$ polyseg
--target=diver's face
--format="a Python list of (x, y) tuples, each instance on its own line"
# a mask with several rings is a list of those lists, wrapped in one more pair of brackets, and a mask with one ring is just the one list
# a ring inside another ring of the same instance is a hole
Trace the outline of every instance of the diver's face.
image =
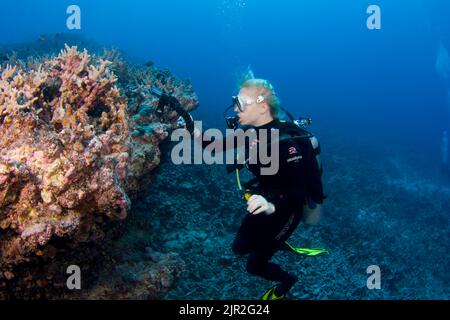
[(235, 107), (234, 111), (237, 112), (238, 117), (241, 125), (254, 125), (258, 123), (265, 110), (264, 109), (268, 105), (265, 103), (257, 103), (258, 91), (254, 88), (248, 87), (250, 88), (242, 88), (239, 93), (239, 97), (242, 105), (243, 111)]

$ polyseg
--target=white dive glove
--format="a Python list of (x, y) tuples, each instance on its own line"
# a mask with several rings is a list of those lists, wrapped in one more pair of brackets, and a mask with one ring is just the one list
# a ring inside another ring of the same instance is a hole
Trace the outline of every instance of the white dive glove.
[(273, 204), (267, 201), (263, 196), (257, 195), (253, 195), (248, 199), (247, 204), (248, 205), (247, 210), (248, 212), (254, 215), (256, 215), (262, 212), (265, 212), (265, 214), (269, 215), (275, 212), (275, 208)]

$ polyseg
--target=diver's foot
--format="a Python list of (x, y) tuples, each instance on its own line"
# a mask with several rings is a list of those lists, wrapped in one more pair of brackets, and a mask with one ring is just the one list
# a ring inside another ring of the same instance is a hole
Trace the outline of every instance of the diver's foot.
[(263, 296), (261, 300), (284, 300), (287, 293), (299, 279), (295, 276), (291, 275), (289, 279), (283, 282), (278, 285), (276, 285), (269, 289)]
[(275, 292), (277, 295), (286, 295), (287, 293), (294, 285), (298, 280), (298, 277), (297, 277), (293, 275), (289, 275), (289, 279), (279, 284), (276, 289)]
[(285, 299), (285, 295), (281, 295), (276, 293), (277, 289), (277, 286), (273, 286), (262, 296), (261, 300), (283, 300)]

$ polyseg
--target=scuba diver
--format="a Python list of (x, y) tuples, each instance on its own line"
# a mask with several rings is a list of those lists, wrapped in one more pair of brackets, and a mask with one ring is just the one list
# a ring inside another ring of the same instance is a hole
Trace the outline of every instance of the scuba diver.
[[(256, 146), (259, 142), (259, 129), (279, 130), (279, 141), (268, 141), (268, 150), (275, 146), (279, 148), (279, 171), (273, 175), (262, 175), (260, 170), (263, 165), (258, 160), (254, 165), (246, 158), (245, 165), (256, 177), (242, 187), (239, 177), (239, 170), (243, 167), (238, 164), (230, 167), (236, 170), (238, 185), (247, 203), (248, 214), (244, 218), (231, 248), (236, 255), (248, 255), (246, 268), (249, 273), (277, 283), (263, 295), (262, 300), (277, 300), (284, 299), (286, 294), (298, 280), (296, 276), (287, 272), (270, 260), (278, 250), (288, 250), (299, 254), (314, 255), (326, 252), (322, 249), (297, 248), (286, 242), (302, 219), (306, 224), (313, 224), (319, 221), (321, 205), (325, 198), (321, 181), (322, 169), (319, 158), (320, 148), (318, 140), (302, 127), (311, 123), (311, 119), (296, 120), (284, 109), (293, 122), (280, 120), (281, 106), (273, 87), (269, 81), (261, 79), (248, 79), (241, 85), (239, 95), (233, 98), (233, 104), (226, 111), (233, 107), (238, 116), (226, 118), (227, 126), (231, 129), (236, 129), (239, 122), (247, 130), (255, 130), (258, 136)], [(199, 140), (201, 133), (195, 129), (193, 136)], [(212, 142), (201, 142), (204, 148)], [(249, 144), (254, 146), (254, 140)]]
[[(246, 158), (243, 164), (228, 165), (229, 172), (235, 171), (238, 185), (247, 204), (248, 213), (244, 218), (233, 242), (232, 249), (236, 255), (248, 255), (246, 269), (251, 274), (278, 283), (264, 293), (261, 300), (283, 300), (288, 292), (298, 280), (297, 276), (287, 272), (271, 261), (275, 253), (280, 250), (312, 256), (327, 252), (323, 249), (300, 248), (290, 245), (287, 241), (302, 220), (308, 224), (316, 224), (320, 217), (321, 205), (325, 198), (321, 179), (322, 169), (319, 156), (320, 148), (318, 140), (304, 128), (311, 123), (311, 119), (296, 120), (285, 110), (281, 108), (279, 100), (270, 81), (259, 79), (248, 79), (240, 87), (239, 95), (232, 99), (232, 104), (225, 112), (233, 108), (238, 115), (226, 118), (227, 128), (236, 129), (239, 124), (246, 130), (255, 130), (257, 138), (249, 143), (249, 148), (245, 145)], [(279, 169), (274, 175), (262, 175), (260, 169), (264, 166), (262, 161), (248, 161), (249, 149), (255, 147), (260, 148), (260, 132), (279, 130), (278, 141), (267, 140), (267, 149), (279, 148)], [(192, 126), (192, 118), (185, 115), (188, 130), (205, 149), (216, 140), (205, 139), (200, 131)], [(244, 166), (252, 172), (255, 178), (241, 185), (239, 172)], [(176, 103), (170, 97), (161, 95), (160, 104)], [(281, 120), (280, 115), (283, 110), (292, 121)], [(229, 146), (224, 138), (222, 151), (226, 151)]]

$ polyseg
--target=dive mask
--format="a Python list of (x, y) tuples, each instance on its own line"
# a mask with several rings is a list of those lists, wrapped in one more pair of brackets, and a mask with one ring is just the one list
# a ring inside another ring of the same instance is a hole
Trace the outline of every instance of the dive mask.
[(244, 112), (247, 107), (248, 106), (256, 102), (257, 104), (262, 103), (265, 99), (265, 97), (260, 95), (260, 96), (257, 97), (256, 101), (248, 97), (244, 96), (238, 96), (240, 95), (236, 96), (233, 96), (232, 99), (232, 105), (236, 108), (241, 112)]

